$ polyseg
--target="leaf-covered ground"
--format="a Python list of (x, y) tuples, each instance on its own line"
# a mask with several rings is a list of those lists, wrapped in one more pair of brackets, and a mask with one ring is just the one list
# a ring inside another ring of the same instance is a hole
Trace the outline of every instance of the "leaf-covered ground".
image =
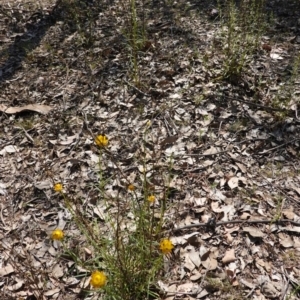
[[(56, 260), (61, 249), (49, 240), (49, 232), (58, 226), (68, 233), (70, 246), (83, 260), (91, 255), (60, 198), (53, 190), (53, 183), (62, 182), (66, 193), (81, 205), (90, 220), (96, 218), (105, 225), (105, 214), (115, 214), (114, 202), (108, 211), (99, 200), (98, 151), (93, 138), (100, 133), (108, 135), (110, 156), (104, 156), (102, 166), (107, 183), (104, 192), (112, 198), (127, 193), (128, 182), (133, 183), (139, 194), (145, 171), (150, 186), (160, 199), (165, 186), (169, 187), (165, 227), (175, 246), (173, 255), (166, 259), (165, 274), (158, 282), (162, 299), (299, 299), (300, 281), (300, 209), (300, 136), (299, 89), (300, 9), (298, 1), (267, 1), (263, 9), (267, 23), (255, 49), (250, 53), (244, 52), (243, 27), (233, 32), (241, 39), (234, 43), (245, 57), (245, 68), (237, 74), (225, 64), (229, 50), (224, 40), (229, 30), (217, 4), (211, 1), (137, 1), (139, 28), (134, 45), (130, 17), (130, 7), (126, 1), (82, 1), (67, 5), (65, 1), (41, 1), (13, 0), (0, 3), (0, 233), (1, 241), (0, 274), (1, 299), (80, 299), (82, 287), (86, 287), (85, 269), (79, 269), (70, 259)], [(130, 227), (130, 211), (128, 221), (124, 226)]]

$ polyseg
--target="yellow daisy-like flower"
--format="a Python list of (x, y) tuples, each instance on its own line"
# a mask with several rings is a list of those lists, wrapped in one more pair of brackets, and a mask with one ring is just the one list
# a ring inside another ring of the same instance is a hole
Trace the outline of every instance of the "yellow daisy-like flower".
[(160, 250), (161, 250), (163, 254), (167, 254), (171, 252), (174, 247), (173, 243), (169, 239), (165, 239), (160, 242)]
[(63, 185), (60, 183), (56, 183), (53, 188), (55, 188), (53, 189), (57, 192), (62, 192), (63, 188)]
[(90, 285), (94, 288), (99, 288), (103, 287), (106, 283), (107, 279), (106, 275), (102, 272), (97, 270), (91, 274)]
[(108, 138), (104, 135), (98, 135), (97, 137), (96, 135), (95, 142), (99, 147), (104, 147), (108, 145)]
[(150, 203), (154, 203), (156, 198), (155, 197), (154, 195), (149, 195), (151, 196), (147, 196), (149, 197), (147, 198)]
[(135, 190), (135, 186), (133, 184), (129, 184), (128, 187), (127, 187), (129, 191), (134, 191)]
[(52, 233), (51, 235), (51, 239), (56, 240), (62, 240), (64, 237), (64, 232), (60, 229), (55, 229)]

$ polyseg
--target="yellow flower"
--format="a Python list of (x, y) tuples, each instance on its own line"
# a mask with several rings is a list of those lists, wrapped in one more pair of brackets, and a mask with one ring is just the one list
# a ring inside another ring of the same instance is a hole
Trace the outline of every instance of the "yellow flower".
[(55, 229), (52, 233), (51, 235), (51, 239), (56, 240), (62, 240), (64, 236), (64, 232), (60, 229)]
[(95, 142), (99, 147), (104, 147), (108, 145), (108, 138), (104, 135), (98, 135), (97, 137), (96, 135)]
[(104, 272), (99, 271), (95, 270), (91, 275), (90, 284), (93, 288), (99, 288), (103, 287), (106, 283), (107, 279), (105, 274), (104, 273)]
[(168, 239), (165, 239), (161, 241), (160, 244), (160, 250), (161, 250), (163, 254), (167, 254), (171, 252), (174, 247), (173, 243)]
[(62, 192), (63, 188), (63, 185), (60, 183), (56, 183), (54, 186), (54, 190), (57, 192)]
[(155, 196), (154, 195), (150, 195), (149, 197), (148, 195), (148, 200), (150, 203), (154, 203), (155, 201)]
[(129, 184), (128, 187), (129, 192), (130, 191), (134, 191), (135, 190), (135, 186), (133, 184)]

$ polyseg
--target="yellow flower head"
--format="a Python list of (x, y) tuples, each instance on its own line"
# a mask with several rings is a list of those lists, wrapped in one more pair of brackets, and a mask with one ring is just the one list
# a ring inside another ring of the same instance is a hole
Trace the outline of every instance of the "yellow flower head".
[(128, 187), (127, 187), (129, 191), (134, 191), (135, 190), (135, 186), (133, 184), (129, 184)]
[(104, 135), (98, 135), (97, 137), (96, 135), (95, 142), (99, 147), (104, 147), (108, 145), (108, 138)]
[(55, 188), (53, 189), (57, 192), (62, 192), (63, 188), (63, 185), (60, 183), (56, 183), (53, 188)]
[(160, 250), (161, 250), (163, 254), (167, 254), (171, 252), (174, 247), (173, 243), (168, 239), (165, 239), (161, 241), (160, 244)]
[(64, 237), (64, 232), (60, 229), (55, 229), (52, 233), (51, 235), (51, 239), (56, 240), (62, 240)]
[(154, 195), (150, 195), (149, 197), (148, 195), (148, 200), (150, 203), (154, 203), (156, 198), (155, 197)]
[(107, 279), (106, 275), (102, 272), (97, 270), (91, 274), (90, 285), (94, 288), (99, 288), (103, 287), (106, 283)]

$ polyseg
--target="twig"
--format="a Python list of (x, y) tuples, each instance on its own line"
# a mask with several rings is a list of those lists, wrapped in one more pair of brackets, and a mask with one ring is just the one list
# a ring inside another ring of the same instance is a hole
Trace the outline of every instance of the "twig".
[(290, 281), (289, 277), (287, 277), (287, 280), (286, 285), (281, 297), (281, 300), (285, 300), (285, 299), (289, 285)]
[[(214, 223), (215, 227), (224, 225), (233, 224), (275, 224), (286, 223), (290, 223), (296, 226), (300, 226), (300, 223), (298, 222), (287, 219), (282, 219), (275, 221), (271, 219), (267, 220), (242, 220), (222, 221)], [(196, 224), (192, 224), (176, 228), (167, 231), (169, 232), (173, 231), (174, 232), (186, 229), (188, 229), (196, 227), (207, 227), (208, 225), (208, 223), (200, 223)]]
[(297, 291), (300, 285), (299, 282), (295, 281), (295, 279), (291, 278), (288, 274), (285, 268), (283, 267), (282, 266), (282, 271), (281, 273), (286, 276), (287, 279), (288, 277), (288, 282), (291, 283), (293, 287), (294, 287)]
[(34, 140), (33, 139), (28, 133), (23, 126), (20, 125), (15, 128), (19, 128), (23, 130), (24, 132), (24, 133), (29, 140), (34, 144)]
[(257, 287), (257, 285), (255, 285), (245, 297), (246, 298), (250, 297), (251, 295)]
[(1, 210), (0, 208), (0, 218), (4, 226), (7, 227), (7, 226), (4, 219), (3, 214), (4, 207), (2, 203), (0, 205)]
[(225, 150), (213, 153), (199, 154), (188, 154), (186, 155), (190, 156), (205, 157), (210, 156), (222, 154), (227, 153), (233, 150), (231, 149), (227, 149), (229, 150)]
[(205, 166), (201, 167), (197, 167), (192, 169), (187, 169), (184, 171), (189, 172), (194, 172), (203, 170), (209, 167), (210, 166)]
[(222, 96), (222, 97), (244, 103), (258, 107), (263, 108), (274, 111), (288, 112), (292, 110), (281, 108), (275, 108), (268, 106), (267, 106), (250, 101), (249, 101), (242, 99), (229, 96), (223, 95)]
[(296, 141), (300, 140), (299, 138), (295, 138), (297, 139), (294, 139), (285, 143), (272, 148), (259, 153), (260, 154), (265, 154), (279, 148), (287, 145)]

